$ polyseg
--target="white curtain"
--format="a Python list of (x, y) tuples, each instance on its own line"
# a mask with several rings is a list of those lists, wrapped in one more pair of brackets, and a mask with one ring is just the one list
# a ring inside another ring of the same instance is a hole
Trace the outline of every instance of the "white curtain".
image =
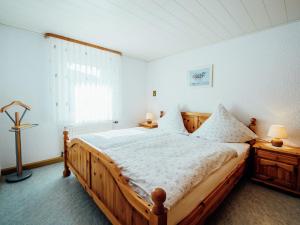
[(82, 45), (54, 38), (48, 38), (51, 55), (51, 80), (54, 100), (56, 120), (60, 125), (67, 126), (73, 125), (78, 126), (83, 126), (94, 123), (107, 121), (118, 120), (121, 108), (121, 56), (116, 54)]

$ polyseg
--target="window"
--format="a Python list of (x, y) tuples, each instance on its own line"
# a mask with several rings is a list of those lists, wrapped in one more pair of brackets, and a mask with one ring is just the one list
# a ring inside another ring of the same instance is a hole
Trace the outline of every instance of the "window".
[(121, 65), (121, 56), (89, 47), (58, 39), (53, 38), (49, 38), (49, 43), (51, 54), (51, 67), (52, 87), (56, 114), (56, 119), (60, 124), (67, 125), (74, 125), (91, 123), (103, 121), (116, 120), (120, 114), (120, 101), (121, 79), (120, 75)]

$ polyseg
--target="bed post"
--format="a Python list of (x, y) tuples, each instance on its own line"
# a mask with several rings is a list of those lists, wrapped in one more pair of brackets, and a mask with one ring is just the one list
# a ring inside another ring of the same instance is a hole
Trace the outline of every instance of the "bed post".
[(151, 193), (151, 197), (154, 204), (151, 211), (150, 220), (150, 225), (167, 225), (167, 210), (164, 206), (164, 203), (166, 199), (166, 192), (161, 188), (157, 188)]
[[(255, 134), (256, 132), (256, 118), (251, 118), (250, 121), (250, 125), (249, 123), (248, 128), (254, 132)], [(252, 147), (255, 143), (257, 141), (254, 139), (252, 140), (250, 140), (249, 143)]]
[(64, 141), (64, 166), (63, 177), (67, 177), (70, 176), (70, 171), (67, 165), (67, 143), (69, 140), (69, 133), (66, 129), (63, 131)]
[(248, 129), (251, 129), (255, 134), (256, 132), (256, 118), (251, 118), (250, 121), (250, 123), (248, 127), (250, 128)]

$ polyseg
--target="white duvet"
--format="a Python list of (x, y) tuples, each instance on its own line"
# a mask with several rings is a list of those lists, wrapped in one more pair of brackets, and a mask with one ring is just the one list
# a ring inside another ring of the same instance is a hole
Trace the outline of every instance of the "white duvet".
[[(231, 159), (237, 156), (237, 152), (224, 144), (205, 141), (198, 138), (179, 134), (149, 131), (133, 135), (120, 135), (118, 139), (115, 134), (113, 138), (103, 138), (104, 133), (97, 135), (95, 134), (82, 136), (81, 138), (93, 145), (113, 159), (122, 170), (122, 174), (130, 178), (130, 184), (135, 188), (136, 192), (149, 202), (151, 201), (150, 195), (153, 189), (157, 187), (161, 187), (166, 191), (167, 195), (165, 206), (170, 208), (186, 195), (194, 187)], [(110, 141), (105, 139), (111, 139)]]

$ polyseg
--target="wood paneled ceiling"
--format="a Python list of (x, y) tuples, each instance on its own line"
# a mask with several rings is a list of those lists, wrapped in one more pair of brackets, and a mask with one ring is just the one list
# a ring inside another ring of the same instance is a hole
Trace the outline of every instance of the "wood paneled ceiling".
[(149, 61), (186, 50), (207, 45), (283, 24), (300, 19), (300, 0), (0, 0), (0, 23), (26, 29), (40, 33), (50, 32), (90, 42), (121, 51), (126, 55)]

